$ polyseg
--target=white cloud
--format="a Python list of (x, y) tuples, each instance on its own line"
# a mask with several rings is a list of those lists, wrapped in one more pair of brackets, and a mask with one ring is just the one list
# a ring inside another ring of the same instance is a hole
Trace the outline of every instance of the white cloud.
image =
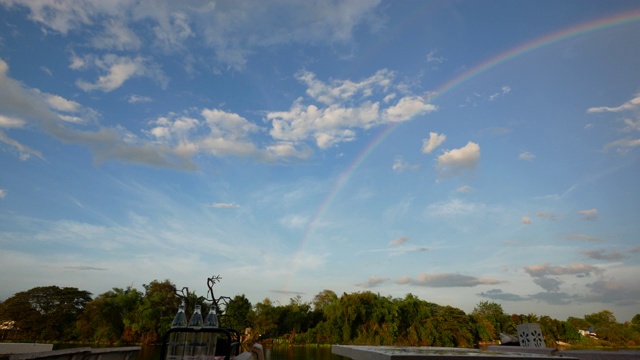
[(93, 57), (88, 57), (80, 62), (77, 57), (72, 57), (72, 69), (85, 69), (92, 65), (107, 73), (99, 77), (93, 84), (84, 80), (77, 80), (76, 85), (83, 90), (87, 92), (97, 90), (108, 92), (112, 91), (120, 87), (128, 80), (133, 77), (147, 76), (152, 78), (159, 82), (163, 87), (167, 85), (168, 80), (166, 76), (158, 67), (140, 56), (133, 58), (108, 54), (101, 58)]
[(407, 121), (416, 116), (429, 113), (437, 110), (436, 106), (428, 103), (424, 98), (416, 96), (405, 96), (399, 100), (397, 104), (388, 108), (383, 110), (382, 119), (386, 122), (390, 122), (394, 123)]
[(410, 239), (407, 237), (399, 237), (389, 242), (389, 245), (394, 246), (400, 245), (408, 241)]
[(237, 204), (233, 203), (226, 203), (216, 202), (211, 204), (207, 206), (213, 208), (237, 208), (241, 207)]
[(21, 128), (25, 125), (25, 121), (22, 120), (18, 118), (9, 117), (4, 115), (0, 114), (0, 128)]
[(116, 19), (112, 18), (106, 20), (102, 23), (103, 31), (99, 33), (91, 39), (91, 46), (97, 49), (110, 50), (137, 50), (141, 47), (142, 43), (141, 39), (137, 36), (135, 32), (128, 27), (127, 24), (122, 21), (124, 19)]
[(626, 138), (628, 139), (619, 139), (611, 142), (605, 145), (605, 149), (618, 148), (624, 152), (626, 148), (631, 148), (635, 147), (640, 146), (640, 139), (630, 139)]
[(497, 92), (489, 96), (489, 101), (495, 101), (498, 97), (503, 96), (511, 92), (511, 88), (508, 86), (503, 86), (500, 91), (501, 92)]
[(429, 139), (424, 139), (423, 141), (422, 152), (426, 154), (430, 153), (443, 143), (446, 139), (446, 135), (442, 134), (438, 134), (430, 131), (429, 135)]
[(640, 107), (640, 94), (636, 94), (636, 96), (630, 100), (626, 102), (621, 105), (614, 107), (593, 107), (588, 109), (587, 112), (590, 113), (613, 112), (618, 112), (632, 110)]
[(462, 193), (469, 193), (474, 191), (475, 190), (473, 187), (466, 185), (459, 187), (456, 190), (457, 192)]
[(7, 193), (8, 192), (4, 189), (0, 189), (0, 199), (2, 199), (6, 197)]
[(375, 100), (381, 97), (388, 99), (384, 94), (400, 86), (393, 83), (393, 73), (386, 70), (380, 70), (375, 74), (358, 82), (347, 80), (334, 80), (328, 84), (316, 79), (314, 74), (307, 71), (297, 74), (297, 79), (307, 85), (306, 94), (320, 104), (306, 104), (302, 97), (295, 100), (288, 111), (269, 112), (266, 116), (272, 127), (269, 133), (275, 140), (297, 143), (314, 138), (317, 148), (326, 149), (339, 143), (353, 141), (356, 137), (356, 129), (366, 129), (385, 124), (406, 121), (418, 115), (424, 114), (435, 110), (435, 106), (426, 103), (422, 97), (407, 95), (385, 108), (381, 106), (381, 102)]
[(257, 0), (234, 1), (229, 3), (199, 2), (185, 4), (173, 1), (154, 3), (131, 1), (114, 1), (90, 0), (79, 2), (72, 0), (44, 1), (12, 0), (4, 4), (9, 7), (20, 6), (28, 8), (30, 20), (43, 25), (44, 30), (51, 30), (64, 36), (71, 32), (89, 37), (87, 44), (97, 49), (116, 50), (135, 50), (145, 47), (190, 56), (185, 50), (191, 42), (197, 42), (199, 46), (212, 49), (217, 61), (228, 67), (240, 69), (254, 49), (296, 43), (347, 44), (351, 40), (354, 29), (378, 28), (382, 20), (374, 13), (381, 0), (371, 0), (306, 4), (282, 0), (265, 2)]
[(428, 208), (428, 214), (435, 216), (458, 216), (471, 214), (479, 212), (486, 210), (486, 206), (482, 204), (464, 202), (464, 201), (457, 199), (453, 199), (453, 200), (431, 204)]
[(392, 170), (396, 172), (402, 172), (408, 168), (409, 166), (409, 164), (401, 158), (396, 158), (392, 166)]
[(469, 141), (464, 147), (448, 151), (438, 157), (436, 168), (440, 177), (452, 177), (460, 175), (466, 171), (474, 169), (477, 167), (480, 156), (480, 148), (478, 144)]
[(640, 131), (640, 119), (639, 119), (635, 121), (629, 118), (625, 118), (624, 121), (625, 126), (623, 130), (625, 132), (627, 132)]
[(44, 94), (44, 98), (46, 102), (50, 105), (52, 109), (59, 111), (68, 112), (77, 112), (81, 108), (80, 104), (74, 101), (66, 99), (60, 96), (51, 94)]
[(535, 155), (531, 153), (526, 151), (521, 151), (518, 157), (519, 160), (530, 161), (532, 161), (535, 157)]
[(583, 210), (579, 211), (578, 214), (583, 215), (585, 219), (590, 220), (596, 220), (597, 218), (598, 210), (594, 208), (593, 209)]
[(280, 220), (280, 223), (288, 228), (293, 229), (304, 229), (307, 225), (309, 221), (308, 217), (295, 214), (291, 214), (284, 217)]
[(146, 96), (138, 95), (130, 95), (127, 101), (130, 103), (140, 103), (151, 102), (154, 100), (151, 98)]
[(429, 52), (426, 57), (428, 63), (442, 64), (444, 62), (445, 58), (441, 56), (437, 56), (435, 55), (439, 52), (437, 50), (433, 50)]
[(44, 160), (44, 158), (40, 151), (35, 150), (7, 136), (4, 132), (0, 130), (0, 142), (4, 143), (16, 149), (18, 152), (20, 160), (25, 160), (29, 159), (32, 155)]

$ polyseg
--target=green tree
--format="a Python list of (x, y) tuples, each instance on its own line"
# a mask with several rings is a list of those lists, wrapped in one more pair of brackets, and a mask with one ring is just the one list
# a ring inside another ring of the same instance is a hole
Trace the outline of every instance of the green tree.
[(491, 340), (499, 339), (499, 333), (505, 333), (514, 332), (515, 328), (515, 325), (511, 316), (507, 315), (500, 304), (488, 301), (482, 301), (477, 304), (472, 313), (478, 324), (484, 328), (483, 332), (485, 332), (491, 336)]
[(75, 336), (75, 322), (83, 312), (87, 304), (91, 299), (90, 292), (71, 287), (46, 286), (33, 288), (27, 291), (19, 292), (4, 301), (0, 310), (0, 321), (15, 321), (15, 326), (22, 330), (16, 334), (20, 339), (47, 340), (72, 340)]
[(131, 287), (125, 289), (115, 288), (100, 295), (88, 304), (86, 309), (77, 323), (77, 326), (83, 334), (83, 340), (105, 343), (136, 342), (140, 340), (136, 329), (138, 322), (138, 310), (142, 297), (142, 293)]
[(220, 316), (221, 326), (235, 329), (242, 332), (248, 327), (252, 326), (251, 321), (254, 317), (251, 303), (244, 294), (241, 295), (237, 295), (228, 302), (224, 310), (224, 314)]
[(160, 282), (155, 280), (147, 284), (143, 285), (145, 292), (141, 302), (139, 303), (137, 311), (137, 321), (133, 326), (133, 330), (138, 334), (142, 343), (148, 344), (157, 343), (165, 332), (170, 328), (172, 320), (181, 301), (176, 292), (176, 286), (168, 280)]

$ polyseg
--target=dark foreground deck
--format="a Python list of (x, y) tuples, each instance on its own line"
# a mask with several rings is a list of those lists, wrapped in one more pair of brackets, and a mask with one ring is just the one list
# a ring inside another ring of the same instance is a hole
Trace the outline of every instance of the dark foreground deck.
[(532, 348), (497, 346), (490, 346), (487, 350), (456, 348), (428, 347), (405, 347), (383, 346), (357, 346), (335, 345), (332, 348), (332, 353), (356, 360), (431, 360), (439, 359), (450, 360), (469, 360), (474, 359), (483, 360), (487, 359), (512, 360), (567, 360), (571, 359), (584, 360), (625, 360), (640, 359), (640, 351), (565, 350), (559, 350), (552, 348)]

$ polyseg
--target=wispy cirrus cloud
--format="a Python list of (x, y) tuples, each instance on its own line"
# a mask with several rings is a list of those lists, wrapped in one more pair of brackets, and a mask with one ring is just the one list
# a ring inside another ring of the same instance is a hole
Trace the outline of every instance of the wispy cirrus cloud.
[(214, 208), (224, 209), (233, 208), (238, 208), (241, 206), (240, 205), (233, 203), (216, 202), (208, 205), (207, 207)]
[(400, 245), (405, 243), (410, 239), (407, 237), (401, 236), (403, 237), (399, 237), (389, 242), (390, 247), (391, 246), (395, 246)]

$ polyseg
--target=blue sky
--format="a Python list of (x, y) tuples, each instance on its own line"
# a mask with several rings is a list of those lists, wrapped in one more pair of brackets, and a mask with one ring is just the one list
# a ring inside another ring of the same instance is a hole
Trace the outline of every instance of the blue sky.
[(534, 313), (564, 319), (610, 309), (620, 321), (630, 320), (640, 307), (640, 191), (640, 8), (636, 1), (342, 1), (313, 3), (294, 1), (192, 1), (50, 1), (0, 0), (0, 300), (39, 285), (73, 286), (99, 294), (111, 289), (166, 279), (205, 295), (207, 276), (222, 275), (218, 295), (246, 294), (253, 304), (267, 298), (283, 303), (300, 294), (306, 302), (325, 288), (341, 292), (372, 291), (398, 298), (410, 292), (428, 301), (472, 311), (481, 300), (498, 301), (508, 313)]

